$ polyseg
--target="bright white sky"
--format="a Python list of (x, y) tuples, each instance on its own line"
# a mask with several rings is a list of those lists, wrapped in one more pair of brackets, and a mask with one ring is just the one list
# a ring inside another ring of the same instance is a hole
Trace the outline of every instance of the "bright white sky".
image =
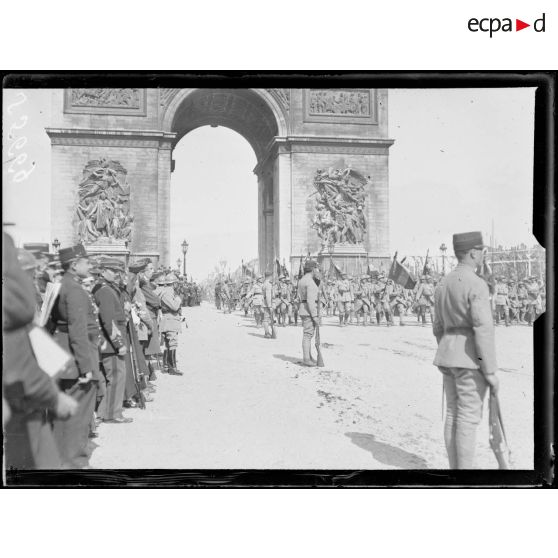
[[(482, 229), (488, 242), (493, 218), (496, 241), (501, 245), (534, 244), (531, 234), (532, 197), (532, 172), (534, 89), (440, 89), (436, 90), (389, 90), (389, 135), (395, 140), (389, 162), (391, 248), (401, 256), (410, 255), (436, 254), (442, 241), (450, 246), (453, 232)], [(231, 269), (257, 256), (257, 185), (252, 170), (256, 164), (255, 155), (246, 140), (230, 129), (205, 127), (194, 131), (181, 140), (174, 152), (176, 164), (171, 186), (171, 263), (181, 256), (180, 244), (185, 237), (189, 241), (188, 272), (201, 281), (222, 260), (226, 260)], [(50, 94), (48, 90), (25, 90), (26, 100), (18, 106), (9, 106), (23, 98), (16, 90), (4, 90), (3, 165), (3, 220), (17, 223), (9, 229), (17, 242), (50, 242), (50, 143), (43, 129), (50, 123)], [(12, 129), (21, 149), (12, 151), (20, 160), (14, 161), (8, 151), (15, 140), (7, 137), (12, 123), (19, 128)], [(17, 171), (32, 169), (32, 162), (37, 163), (28, 176)]]

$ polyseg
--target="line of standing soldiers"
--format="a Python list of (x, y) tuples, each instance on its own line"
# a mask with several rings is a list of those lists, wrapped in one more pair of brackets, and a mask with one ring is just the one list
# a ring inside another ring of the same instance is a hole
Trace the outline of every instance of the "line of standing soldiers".
[[(4, 245), (8, 247), (8, 257), (4, 259), (6, 291), (5, 299), (21, 303), (13, 309), (14, 321), (24, 342), (10, 343), (4, 365), (3, 385), (8, 415), (4, 421), (6, 436), (6, 463), (8, 468), (22, 469), (37, 468), (80, 468), (86, 466), (90, 453), (89, 439), (97, 436), (96, 430), (99, 423), (120, 424), (132, 422), (132, 418), (123, 416), (123, 407), (143, 406), (152, 400), (158, 371), (181, 376), (176, 359), (177, 340), (183, 319), (181, 313), (182, 299), (176, 291), (177, 277), (171, 274), (154, 274), (153, 264), (148, 258), (132, 264), (127, 271), (121, 259), (101, 256), (93, 265), (82, 245), (59, 250), (59, 260), (63, 274), (58, 276), (59, 289), (52, 301), (49, 319), (45, 328), (70, 357), (68, 363), (51, 378), (42, 370), (27, 338), (27, 332), (36, 320), (42, 299), (36, 264), (34, 257), (22, 250), (16, 251), (8, 236), (4, 234)], [(44, 393), (37, 397), (32, 387), (40, 384)], [(18, 323), (19, 315), (27, 316), (23, 325)], [(4, 311), (4, 327), (14, 327), (9, 324)], [(25, 383), (25, 376), (32, 376), (32, 381)], [(12, 274), (18, 281), (7, 281)], [(27, 290), (17, 293), (22, 284)]]

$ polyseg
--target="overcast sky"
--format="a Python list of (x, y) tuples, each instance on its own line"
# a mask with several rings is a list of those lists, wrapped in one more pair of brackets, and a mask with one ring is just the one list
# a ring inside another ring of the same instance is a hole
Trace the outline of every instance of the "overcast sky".
[[(482, 229), (488, 241), (493, 219), (497, 242), (504, 245), (531, 244), (533, 128), (534, 89), (469, 89), (405, 90), (389, 91), (389, 136), (396, 141), (390, 150), (389, 172), (391, 249), (403, 255), (423, 255), (428, 247), (433, 255), (443, 241), (450, 247), (452, 232)], [(255, 155), (246, 140), (230, 129), (203, 127), (192, 132), (181, 140), (174, 152), (176, 166), (171, 185), (171, 263), (181, 256), (180, 244), (185, 237), (189, 241), (188, 272), (202, 280), (220, 260), (226, 259), (231, 269), (257, 256), (257, 187), (253, 169), (256, 163)], [(50, 94), (48, 90), (24, 90), (25, 98), (17, 90), (4, 90), (3, 165), (3, 220), (17, 223), (9, 229), (18, 243), (36, 241), (50, 242), (50, 143), (43, 129), (50, 123)], [(13, 124), (12, 138), (7, 137)]]

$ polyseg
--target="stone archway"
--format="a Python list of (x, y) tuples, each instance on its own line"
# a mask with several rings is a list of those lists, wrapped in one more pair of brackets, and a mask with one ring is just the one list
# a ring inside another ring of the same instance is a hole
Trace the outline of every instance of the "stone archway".
[[(274, 256), (288, 259), (290, 255), (290, 210), (286, 205), (289, 198), (290, 187), (288, 165), (283, 165), (282, 173), (279, 162), (281, 156), (272, 148), (276, 139), (289, 135), (284, 112), (273, 93), (260, 89), (181, 89), (167, 95), (167, 103), (161, 115), (161, 124), (164, 131), (174, 135), (169, 162), (164, 157), (160, 160), (159, 177), (159, 199), (170, 200), (170, 175), (167, 169), (173, 170), (172, 150), (185, 134), (204, 125), (228, 127), (243, 136), (253, 148), (258, 164), (254, 170), (258, 179), (258, 257), (261, 270), (270, 266)], [(160, 203), (160, 239), (169, 239), (170, 231), (168, 223), (170, 210), (168, 204)], [(160, 248), (162, 253), (167, 252), (163, 242)]]
[[(165, 265), (169, 264), (170, 225), (170, 180), (172, 169), (172, 150), (182, 136), (197, 127), (208, 124), (227, 126), (243, 135), (253, 147), (258, 161), (254, 170), (258, 180), (259, 256), (261, 270), (275, 257), (290, 263), (291, 270), (297, 269), (300, 256), (324, 251), (324, 243), (312, 226), (316, 213), (314, 178), (318, 169), (327, 169), (341, 164), (356, 171), (359, 176), (367, 177), (365, 217), (369, 227), (357, 251), (373, 259), (389, 258), (389, 215), (388, 154), (393, 141), (387, 137), (387, 89), (210, 89), (150, 88), (104, 89), (53, 90), (53, 124), (47, 130), (52, 146), (52, 175), (51, 234), (65, 247), (79, 240), (75, 223), (79, 184), (90, 161), (107, 160), (122, 170), (130, 187), (129, 210), (134, 217), (132, 234), (127, 251), (133, 256), (148, 256)], [(348, 246), (338, 257), (354, 258), (353, 247)]]

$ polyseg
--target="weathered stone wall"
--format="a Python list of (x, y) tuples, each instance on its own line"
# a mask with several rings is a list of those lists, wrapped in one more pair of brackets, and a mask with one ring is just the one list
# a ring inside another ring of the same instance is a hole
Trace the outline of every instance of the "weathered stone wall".
[[(258, 163), (259, 191), (259, 256), (262, 269), (276, 256), (287, 261), (310, 251), (315, 254), (322, 247), (316, 231), (311, 228), (315, 207), (313, 180), (316, 170), (330, 167), (340, 160), (371, 179), (366, 205), (368, 224), (365, 249), (372, 257), (389, 257), (388, 150), (392, 142), (387, 137), (387, 90), (358, 89), (341, 91), (288, 89), (271, 90), (278, 105), (273, 105), (272, 113), (286, 119), (279, 128), (284, 135), (277, 137)], [(131, 211), (135, 218), (131, 252), (159, 257), (163, 264), (169, 264), (171, 151), (176, 134), (167, 125), (180, 108), (175, 90), (140, 89), (114, 94), (105, 90), (90, 90), (74, 94), (69, 90), (53, 90), (53, 125), (48, 131), (52, 144), (52, 238), (57, 237), (63, 247), (76, 242), (75, 213), (78, 185), (82, 178), (82, 171), (89, 160), (104, 157), (119, 161), (128, 172), (127, 179), (131, 187)], [(317, 108), (316, 96), (330, 103)], [(259, 101), (274, 104), (274, 100)]]

